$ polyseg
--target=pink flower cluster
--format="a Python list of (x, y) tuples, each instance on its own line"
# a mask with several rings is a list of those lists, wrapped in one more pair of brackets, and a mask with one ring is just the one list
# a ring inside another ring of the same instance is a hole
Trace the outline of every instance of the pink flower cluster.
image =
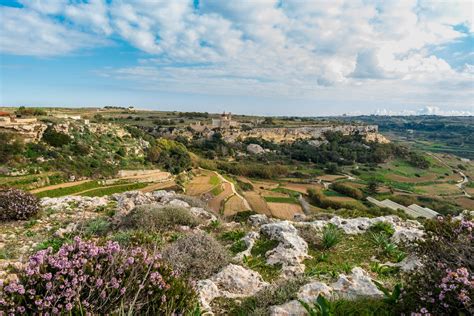
[(438, 287), (441, 291), (438, 296), (439, 300), (443, 306), (447, 307), (447, 296), (451, 296), (452, 299), (456, 300), (465, 306), (471, 301), (470, 294), (471, 296), (474, 289), (474, 276), (470, 276), (469, 272), (466, 268), (462, 267), (454, 271), (449, 270), (451, 269), (446, 269), (446, 273), (445, 277), (441, 280), (441, 284), (438, 285)]
[(37, 197), (27, 192), (20, 190), (12, 188), (0, 190), (0, 220), (24, 220), (29, 218), (37, 213), (39, 209), (39, 201)]
[[(101, 314), (105, 312), (109, 313), (121, 307), (127, 308), (133, 302), (139, 307), (150, 303), (159, 305), (162, 301), (166, 301), (167, 293), (177, 276), (168, 268), (161, 263), (161, 256), (141, 248), (123, 249), (116, 242), (109, 242), (103, 246), (99, 246), (91, 242), (84, 242), (77, 236), (73, 243), (65, 245), (54, 255), (50, 249), (40, 251), (30, 257), (27, 267), (20, 276), (19, 280), (0, 286), (0, 310), (5, 310), (10, 315), (38, 313), (45, 315), (50, 315), (73, 312)], [(137, 293), (141, 293), (138, 302), (134, 299)]]

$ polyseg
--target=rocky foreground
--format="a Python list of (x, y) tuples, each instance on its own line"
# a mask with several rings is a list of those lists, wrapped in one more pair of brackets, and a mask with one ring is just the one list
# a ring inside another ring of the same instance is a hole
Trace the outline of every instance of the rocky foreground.
[[(387, 216), (372, 218), (343, 218), (336, 216), (326, 220), (296, 221), (284, 221), (268, 217), (264, 215), (256, 214), (250, 216), (245, 223), (227, 222), (220, 224), (226, 229), (238, 228), (245, 230), (245, 235), (238, 241), (244, 245), (243, 250), (235, 253), (230, 263), (210, 277), (195, 281), (202, 309), (209, 313), (213, 312), (213, 302), (218, 298), (237, 300), (251, 296), (280, 280), (294, 278), (304, 274), (306, 269), (305, 260), (312, 258), (307, 241), (300, 234), (301, 229), (310, 228), (316, 232), (320, 232), (329, 224), (336, 226), (349, 238), (365, 233), (377, 223), (387, 223), (394, 231), (389, 240), (395, 244), (409, 243), (424, 236), (423, 226), (419, 222), (410, 220), (405, 221), (395, 216)], [(140, 205), (169, 206), (184, 208), (201, 221), (196, 227), (179, 227), (182, 232), (198, 232), (209, 233), (208, 227), (219, 221), (217, 216), (189, 197), (166, 191), (156, 191), (152, 193), (145, 193), (132, 191), (105, 197), (93, 197), (67, 196), (59, 198), (42, 198), (41, 203), (44, 213), (31, 228), (26, 223), (22, 225), (6, 224), (2, 227), (1, 242), (3, 247), (21, 243), (23, 234), (27, 231), (39, 235), (48, 232), (57, 237), (75, 233), (81, 227), (79, 222), (99, 216), (98, 210), (109, 209), (115, 211), (110, 220), (118, 222), (132, 210)], [(373, 274), (359, 267), (354, 267), (349, 271), (335, 276), (332, 280), (309, 277), (297, 292), (297, 299), (311, 303), (321, 294), (328, 298), (343, 298), (349, 300), (358, 299), (362, 297), (382, 298), (384, 294), (373, 281)], [(279, 266), (277, 277), (266, 281), (256, 269), (252, 269), (246, 262), (251, 255), (255, 243), (262, 238), (274, 241), (276, 246), (264, 253), (266, 266)], [(11, 265), (19, 265), (38, 245), (33, 239), (17, 249), (17, 253), (12, 258), (1, 261), (1, 278), (13, 278), (7, 267)], [(294, 299), (283, 304), (270, 307), (271, 315), (305, 315), (306, 312), (301, 303)], [(409, 255), (399, 263), (386, 263), (395, 266), (406, 272), (420, 264), (413, 256)]]

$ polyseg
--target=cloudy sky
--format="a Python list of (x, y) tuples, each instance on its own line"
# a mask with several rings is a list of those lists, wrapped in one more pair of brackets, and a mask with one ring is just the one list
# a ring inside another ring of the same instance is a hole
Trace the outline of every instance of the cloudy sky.
[(375, 113), (388, 114), (474, 114), (474, 68), (473, 1), (426, 1), (395, 0), (391, 1), (327, 0), (144, 0), (140, 1), (98, 0), (83, 1), (39, 0), (0, 0), (0, 105), (79, 106), (130, 105), (142, 108), (219, 112), (225, 110), (240, 113), (288, 115), (318, 115)]

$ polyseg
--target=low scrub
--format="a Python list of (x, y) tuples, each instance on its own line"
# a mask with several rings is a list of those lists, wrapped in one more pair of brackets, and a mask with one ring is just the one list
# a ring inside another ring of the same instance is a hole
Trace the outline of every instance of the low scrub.
[(91, 242), (85, 242), (76, 237), (73, 243), (65, 245), (55, 254), (51, 249), (40, 251), (30, 257), (27, 267), (18, 273), (18, 280), (6, 282), (0, 289), (4, 311), (10, 314), (60, 314), (64, 315), (105, 314), (117, 314), (164, 315), (189, 313), (196, 305), (196, 294), (189, 284), (160, 260), (161, 255), (138, 248), (123, 249), (116, 243), (110, 242), (103, 246), (99, 246)]
[(204, 233), (193, 233), (179, 239), (164, 249), (163, 258), (170, 263), (173, 268), (179, 272), (187, 274), (196, 279), (205, 279), (216, 273), (229, 263), (229, 257), (225, 248), (212, 237)]
[(121, 221), (121, 226), (125, 228), (134, 229), (141, 229), (151, 231), (159, 231), (168, 230), (173, 227), (178, 225), (194, 227), (199, 224), (199, 220), (186, 209), (186, 208), (170, 206), (142, 205), (132, 210), (131, 212), (123, 217)]
[(37, 214), (39, 210), (39, 199), (33, 195), (27, 192), (20, 190), (12, 188), (8, 188), (0, 191), (0, 220), (25, 220)]

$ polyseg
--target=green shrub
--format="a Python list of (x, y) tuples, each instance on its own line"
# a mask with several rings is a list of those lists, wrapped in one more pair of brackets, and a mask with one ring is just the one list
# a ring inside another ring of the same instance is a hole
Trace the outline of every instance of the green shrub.
[(379, 232), (383, 232), (387, 234), (388, 236), (392, 236), (394, 234), (395, 230), (390, 223), (384, 222), (378, 222), (371, 226), (369, 230), (377, 233)]
[(233, 254), (236, 254), (246, 250), (247, 249), (248, 249), (247, 245), (244, 240), (238, 240), (234, 242), (229, 249)]
[(48, 126), (48, 127), (43, 134), (42, 138), (42, 142), (43, 141), (50, 145), (54, 147), (61, 147), (68, 144), (72, 141), (71, 137), (66, 134), (59, 132), (56, 131), (52, 126)]
[(131, 230), (119, 231), (113, 235), (110, 239), (117, 242), (122, 245), (127, 246), (131, 245), (136, 246), (152, 245), (154, 246), (163, 244), (163, 237), (158, 233), (154, 232), (150, 232), (139, 229), (136, 230)]
[(353, 198), (359, 200), (363, 199), (364, 195), (361, 190), (349, 186), (343, 183), (337, 182), (330, 184), (330, 188), (335, 191), (342, 194)]
[(245, 211), (239, 212), (229, 217), (229, 221), (233, 221), (241, 223), (246, 222), (247, 222), (250, 217), (251, 216), (257, 214), (255, 211), (249, 210), (247, 211)]
[(229, 263), (229, 257), (227, 251), (223, 246), (210, 236), (204, 233), (191, 233), (184, 237), (179, 239), (164, 249), (163, 254), (163, 258), (176, 270), (184, 274), (187, 274), (193, 278), (198, 279), (205, 279), (216, 273)]
[(85, 235), (88, 236), (105, 236), (110, 230), (112, 225), (109, 221), (103, 218), (97, 218), (91, 220), (84, 224), (83, 230)]
[(261, 290), (251, 297), (246, 298), (238, 305), (230, 307), (229, 315), (270, 315), (270, 307), (276, 305), (280, 305), (297, 298), (297, 295), (299, 288), (307, 282), (306, 278), (302, 277), (298, 277), (290, 279), (281, 280)]
[(25, 220), (37, 214), (39, 209), (39, 199), (33, 195), (27, 192), (20, 190), (12, 188), (5, 189), (0, 189), (0, 220)]
[(339, 228), (333, 224), (329, 223), (328, 225), (323, 228), (322, 241), (321, 241), (323, 249), (329, 249), (336, 245), (337, 244), (342, 240), (342, 234)]
[(246, 235), (245, 231), (241, 230), (233, 230), (231, 231), (227, 231), (221, 234), (219, 238), (219, 239), (227, 241), (237, 241), (242, 238)]
[(191, 157), (188, 151), (185, 146), (181, 143), (172, 140), (164, 139), (159, 139), (153, 146), (148, 149), (147, 158), (149, 161), (157, 164), (163, 167), (170, 172), (174, 174), (178, 174), (184, 171), (189, 170), (192, 166), (192, 162)]
[(149, 231), (157, 231), (168, 230), (175, 226), (181, 225), (186, 226), (194, 227), (199, 224), (199, 220), (193, 215), (186, 208), (170, 206), (142, 205), (135, 208), (121, 219), (121, 226), (130, 229), (141, 229)]

